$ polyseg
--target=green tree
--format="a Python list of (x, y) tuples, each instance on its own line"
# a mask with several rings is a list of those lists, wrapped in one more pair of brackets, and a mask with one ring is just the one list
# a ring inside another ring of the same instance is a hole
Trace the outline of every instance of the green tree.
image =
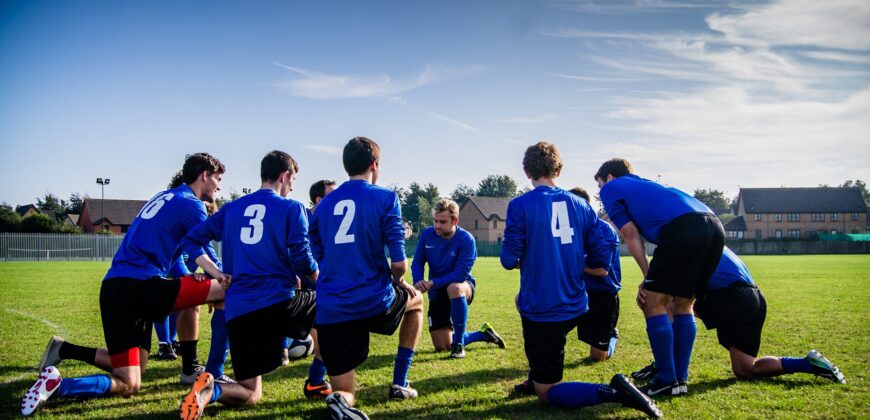
[(718, 215), (730, 212), (728, 199), (723, 191), (711, 189), (696, 189), (694, 192), (693, 197), (706, 205)]
[[(403, 194), (399, 194), (402, 214), (404, 219), (412, 223), (414, 232), (420, 232), (425, 228), (432, 224), (431, 208), (440, 199), (440, 195), (436, 186), (431, 183), (427, 184), (425, 187), (413, 181), (409, 186), (407, 190), (404, 190)], [(403, 195), (405, 199), (401, 199)]]
[(60, 199), (52, 193), (46, 192), (43, 198), (36, 198), (37, 202), (36, 206), (39, 210), (46, 211), (53, 211), (56, 216), (65, 215), (68, 204), (65, 200)]
[(493, 197), (504, 197), (511, 198), (517, 195), (518, 186), (515, 180), (506, 175), (488, 175), (482, 180), (481, 180), (475, 193), (476, 196)]
[(23, 219), (21, 222), (21, 231), (29, 233), (50, 233), (56, 229), (56, 222), (46, 215), (42, 214), (35, 214)]
[(450, 197), (451, 199), (461, 206), (469, 196), (474, 196), (476, 192), (474, 188), (465, 184), (458, 184), (451, 194)]
[(82, 214), (84, 200), (89, 197), (76, 192), (71, 194), (65, 210), (63, 214)]
[(849, 188), (858, 188), (861, 192), (863, 196), (865, 203), (870, 207), (870, 191), (868, 191), (867, 184), (863, 181), (859, 179), (854, 180), (848, 180), (841, 184), (840, 187)]
[(21, 222), (20, 216), (16, 213), (13, 207), (5, 203), (0, 204), (0, 232), (18, 232), (21, 228), (20, 222)]

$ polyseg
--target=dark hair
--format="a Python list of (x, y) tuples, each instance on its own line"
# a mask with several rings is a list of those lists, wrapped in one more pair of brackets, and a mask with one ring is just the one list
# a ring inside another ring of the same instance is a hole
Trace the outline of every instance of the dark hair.
[(207, 153), (196, 153), (191, 155), (187, 155), (182, 170), (182, 179), (185, 184), (193, 184), (204, 171), (210, 175), (216, 173), (221, 174), (225, 172), (225, 166), (216, 158)]
[(380, 158), (380, 149), (377, 143), (372, 140), (365, 137), (355, 137), (348, 142), (343, 151), (343, 164), (345, 169), (349, 176), (354, 176), (364, 173), (374, 162), (378, 162)]
[(183, 179), (183, 171), (179, 171), (175, 173), (171, 179), (170, 183), (168, 185), (168, 189), (173, 189), (178, 187), (184, 184)]
[(613, 158), (603, 163), (594, 177), (595, 180), (601, 179), (606, 181), (607, 175), (611, 175), (616, 178), (630, 174), (634, 172), (631, 164), (626, 159), (620, 158)]
[(289, 171), (292, 174), (298, 173), (299, 169), (297, 162), (288, 154), (282, 151), (274, 150), (265, 155), (261, 162), (261, 180), (264, 182), (272, 182), (277, 181), (281, 173)]
[(326, 187), (329, 186), (336, 185), (336, 182), (332, 180), (320, 180), (311, 185), (309, 192), (309, 197), (313, 205), (317, 197), (324, 198), (325, 194)]
[(527, 148), (523, 160), (523, 167), (526, 173), (533, 179), (537, 179), (542, 177), (553, 178), (561, 171), (563, 164), (558, 151), (555, 145), (541, 141)]
[(571, 189), (568, 191), (584, 199), (588, 202), (590, 202), (590, 197), (588, 193), (584, 188), (580, 187), (575, 187)]

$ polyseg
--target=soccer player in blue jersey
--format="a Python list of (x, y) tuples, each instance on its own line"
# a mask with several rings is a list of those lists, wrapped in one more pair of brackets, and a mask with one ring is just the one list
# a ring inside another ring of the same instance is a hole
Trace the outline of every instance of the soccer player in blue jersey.
[[(845, 377), (837, 366), (832, 363), (817, 350), (810, 350), (805, 358), (797, 358), (768, 356), (757, 358), (760, 346), (761, 334), (766, 315), (767, 307), (765, 298), (753, 280), (747, 267), (733, 251), (726, 247), (719, 263), (708, 283), (705, 294), (697, 299), (694, 306), (695, 313), (704, 323), (708, 330), (716, 329), (719, 342), (729, 353), (733, 373), (739, 378), (772, 377), (786, 374), (801, 373), (814, 374), (837, 383), (846, 383)], [(653, 364), (631, 375), (639, 379), (651, 377), (659, 371)]]
[[(367, 418), (363, 412), (355, 407), (355, 369), (368, 358), (370, 332), (390, 336), (399, 328), (399, 343), (389, 395), (391, 399), (416, 398), (417, 392), (408, 385), (407, 376), (420, 334), (423, 298), (403, 277), (406, 271), (404, 244), (404, 231), (398, 197), (394, 191), (376, 186), (380, 171), (380, 147), (373, 141), (364, 137), (356, 137), (348, 142), (343, 151), (343, 165), (350, 178), (320, 201), (311, 221), (311, 235), (314, 253), (322, 268), (316, 287), (318, 296), (316, 322), (320, 350), (334, 390), (325, 400), (332, 418)], [(389, 249), (391, 263), (386, 259), (385, 248)]]
[(218, 401), (230, 405), (255, 405), (262, 396), (262, 375), (280, 367), (284, 337), (302, 338), (307, 336), (313, 324), (315, 295), (313, 291), (296, 289), (297, 275), (317, 281), (318, 267), (311, 253), (305, 209), (301, 203), (285, 198), (292, 189), (299, 166), (288, 153), (273, 150), (263, 158), (261, 164), (261, 189), (227, 204), (206, 221), (195, 228), (182, 240), (181, 248), (209, 274), (217, 276), (222, 274), (203, 249), (212, 240), (222, 240), (224, 270), (232, 276), (233, 282), (225, 296), (226, 320), (234, 371), (238, 383), (217, 384), (211, 372), (202, 372), (181, 404), (181, 419), (199, 419), (208, 403)]
[[(100, 293), (100, 309), (107, 349), (84, 348), (54, 337), (49, 343), (40, 361), (40, 377), (22, 399), (22, 415), (30, 415), (53, 396), (76, 398), (105, 397), (111, 395), (131, 396), (139, 391), (151, 344), (152, 321), (164, 318), (168, 313), (224, 299), (224, 287), (232, 279), (224, 275), (216, 276), (214, 280), (206, 280), (204, 276), (188, 276), (172, 280), (161, 278), (168, 274), (170, 266), (178, 257), (178, 244), (187, 232), (207, 217), (203, 201), (213, 202), (225, 169), (221, 162), (205, 152), (187, 156), (183, 169), (184, 185), (156, 194), (139, 212), (125, 236), (102, 283)], [(81, 360), (110, 371), (112, 375), (99, 375), (77, 378), (63, 378), (55, 366), (65, 359)]]
[[(604, 163), (594, 177), (601, 188), (600, 197), (610, 219), (619, 229), (630, 252), (639, 266), (644, 277), (638, 289), (637, 302), (645, 316), (648, 336), (655, 362), (660, 372), (642, 389), (649, 395), (681, 395), (687, 393), (688, 368), (697, 330), (692, 309), (696, 297), (703, 295), (708, 281), (717, 266), (724, 247), (724, 230), (718, 218), (707, 206), (680, 190), (664, 186), (633, 174), (632, 166), (627, 160), (616, 158)], [(648, 262), (643, 239), (657, 245), (652, 261)], [(666, 306), (673, 297), (674, 304), (673, 322), (669, 317)]]
[[(452, 199), (441, 199), (433, 206), (433, 226), (423, 230), (418, 241), (411, 268), (414, 286), (420, 291), (429, 293), (428, 319), (430, 335), (436, 351), (450, 351), (449, 358), (462, 358), (466, 355), (465, 346), (478, 341), (489, 342), (505, 349), (505, 342), (488, 323), (484, 323), (480, 330), (472, 333), (466, 333), (469, 306), (472, 302), (476, 292), (476, 281), (470, 272), (477, 256), (475, 240), (471, 234), (458, 226), (459, 206)], [(428, 263), (429, 267), (428, 280), (424, 279), (424, 266)]]
[[(618, 342), (619, 297), (618, 293), (621, 288), (621, 275), (619, 239), (616, 231), (610, 224), (606, 222), (597, 224), (601, 231), (601, 235), (608, 245), (610, 257), (606, 266), (595, 270), (586, 267), (582, 275), (588, 296), (589, 310), (581, 317), (578, 329), (578, 338), (590, 345), (590, 359), (596, 362), (603, 361), (613, 356)], [(575, 187), (568, 191), (582, 198), (589, 204), (591, 198), (585, 189)]]
[(556, 145), (540, 142), (526, 149), (522, 167), (535, 188), (509, 202), (504, 240), (500, 259), (503, 267), (509, 270), (520, 268), (520, 291), (516, 302), (522, 321), (525, 352), (530, 366), (530, 375), (535, 391), (542, 402), (556, 407), (575, 408), (609, 402), (617, 402), (656, 417), (661, 416), (661, 412), (653, 401), (636, 388), (624, 375), (616, 374), (608, 385), (579, 382), (562, 382), (564, 363), (564, 351), (567, 333), (578, 326), (581, 317), (587, 310), (587, 296), (582, 275), (585, 268), (595, 269), (605, 267), (611, 259), (611, 247), (601, 236), (598, 217), (586, 201), (556, 186), (556, 180), (563, 166)]

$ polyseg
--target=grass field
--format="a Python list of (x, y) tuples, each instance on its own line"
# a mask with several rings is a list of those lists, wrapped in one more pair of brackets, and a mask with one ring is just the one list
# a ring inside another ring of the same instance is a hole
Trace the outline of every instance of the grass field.
[[(870, 416), (867, 368), (870, 356), (870, 256), (844, 256), (747, 256), (745, 260), (768, 301), (768, 315), (762, 342), (761, 354), (802, 357), (811, 347), (820, 349), (845, 372), (849, 384), (839, 385), (811, 375), (800, 374), (756, 381), (737, 381), (731, 373), (726, 352), (717, 343), (714, 332), (705, 331), (700, 325), (690, 372), (689, 396), (658, 400), (667, 418), (853, 418)], [(582, 417), (611, 418), (637, 417), (637, 412), (611, 404), (571, 411), (539, 406), (535, 398), (511, 395), (512, 386), (525, 378), (527, 365), (522, 348), (521, 325), (512, 303), (518, 288), (518, 273), (503, 271), (495, 258), (479, 258), (473, 272), (478, 281), (478, 294), (470, 308), (469, 327), (474, 328), (489, 320), (508, 342), (507, 351), (482, 343), (470, 345), (465, 360), (445, 360), (446, 353), (435, 353), (425, 330), (409, 378), (420, 392), (420, 399), (390, 403), (387, 398), (397, 337), (374, 337), (368, 361), (358, 370), (359, 406), (374, 418), (393, 417), (570, 418)], [(0, 263), (0, 416), (11, 417), (18, 413), (21, 394), (33, 383), (37, 361), (48, 338), (54, 333), (82, 345), (103, 346), (98, 300), (100, 281), (109, 263)], [(116, 398), (84, 401), (52, 401), (38, 413), (43, 417), (88, 418), (175, 418), (179, 401), (188, 388), (177, 384), (180, 362), (149, 362), (141, 394), (131, 399)], [(642, 315), (633, 304), (633, 290), (640, 272), (630, 259), (622, 259), (625, 285), (619, 328), (622, 336), (615, 358), (600, 364), (590, 364), (585, 357), (589, 350), (572, 336), (566, 349), (566, 379), (606, 383), (614, 373), (627, 373), (646, 365), (651, 360)], [(297, 361), (266, 376), (264, 398), (258, 406), (246, 408), (208, 407), (207, 417), (320, 418), (325, 414), (323, 403), (304, 400), (301, 390), (309, 362)], [(78, 362), (66, 362), (60, 366), (65, 377), (97, 373), (97, 369)], [(210, 316), (203, 315), (199, 357), (204, 360), (207, 354)]]

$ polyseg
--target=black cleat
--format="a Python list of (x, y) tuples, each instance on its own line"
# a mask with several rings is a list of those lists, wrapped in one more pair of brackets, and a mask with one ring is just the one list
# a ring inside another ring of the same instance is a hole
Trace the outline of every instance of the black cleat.
[(533, 385), (530, 380), (527, 380), (514, 386), (513, 388), (515, 393), (522, 395), (537, 395)]
[(349, 405), (343, 396), (339, 393), (333, 392), (326, 397), (325, 399), (329, 413), (330, 419), (335, 420), (368, 420), (369, 418), (363, 411)]
[(617, 374), (611, 379), (610, 386), (618, 395), (618, 400), (623, 406), (635, 409), (643, 412), (647, 415), (654, 418), (659, 418), (663, 417), (663, 413), (657, 406), (655, 402), (647, 396), (632, 383), (630, 379), (621, 374)]
[(451, 345), (451, 352), (448, 357), (450, 359), (456, 359), (463, 358), (467, 355), (466, 354), (464, 347), (462, 344), (455, 343)]
[(648, 384), (639, 388), (642, 392), (651, 397), (660, 396), (677, 396), (686, 394), (688, 392), (682, 392), (683, 388), (678, 381), (668, 384), (657, 383), (655, 380), (651, 380)]
[(653, 361), (652, 363), (645, 367), (637, 371), (631, 373), (631, 378), (638, 381), (646, 381), (650, 380), (658, 374), (658, 369)]

